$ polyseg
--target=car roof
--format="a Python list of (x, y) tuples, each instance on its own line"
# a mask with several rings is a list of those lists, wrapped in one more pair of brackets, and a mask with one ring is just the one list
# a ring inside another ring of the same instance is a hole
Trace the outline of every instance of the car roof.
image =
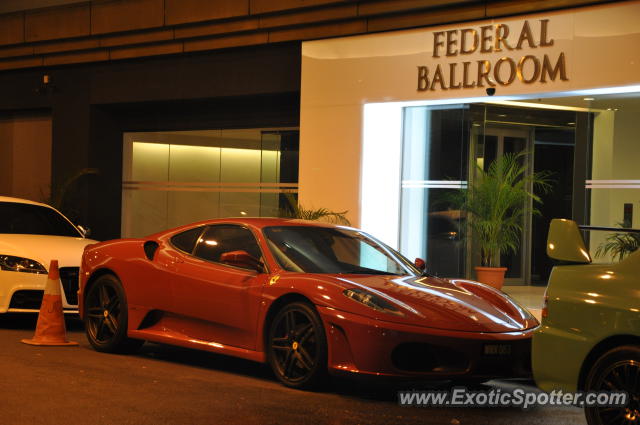
[(29, 200), (25, 199), (12, 197), (4, 196), (0, 196), (0, 202), (18, 203), (23, 204), (37, 205), (39, 206), (50, 207), (49, 205), (42, 203)]
[(157, 237), (169, 234), (175, 234), (196, 227), (217, 224), (233, 224), (246, 225), (260, 229), (273, 226), (303, 226), (312, 227), (333, 228), (337, 227), (346, 228), (352, 227), (323, 222), (288, 218), (266, 217), (231, 217), (227, 218), (219, 218), (194, 222), (170, 229), (158, 232), (146, 237)]
[(220, 218), (208, 220), (191, 224), (198, 224), (200, 225), (205, 224), (228, 223), (241, 223), (261, 228), (273, 226), (301, 226), (324, 227), (336, 227), (337, 225), (329, 223), (316, 221), (289, 218), (267, 217), (230, 217), (228, 218)]

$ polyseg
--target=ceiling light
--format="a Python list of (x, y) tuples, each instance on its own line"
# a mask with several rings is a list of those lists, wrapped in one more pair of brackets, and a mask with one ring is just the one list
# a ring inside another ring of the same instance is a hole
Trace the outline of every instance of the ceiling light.
[(588, 101), (592, 101), (596, 99), (592, 97), (591, 97), (586, 97), (582, 100)]

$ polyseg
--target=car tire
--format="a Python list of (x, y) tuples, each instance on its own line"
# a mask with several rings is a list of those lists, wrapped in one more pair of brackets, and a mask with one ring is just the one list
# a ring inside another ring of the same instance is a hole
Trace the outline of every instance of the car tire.
[[(628, 345), (630, 346), (621, 346), (608, 351), (598, 358), (590, 370), (585, 381), (585, 391), (626, 391), (629, 395), (629, 403), (624, 407), (609, 408), (597, 407), (585, 407), (585, 416), (589, 425), (605, 425), (635, 423), (635, 420), (626, 420), (627, 416), (640, 419), (640, 382), (637, 378), (640, 374), (640, 346)], [(621, 370), (625, 373), (620, 374)]]
[(84, 301), (84, 322), (86, 335), (88, 340), (96, 351), (111, 353), (128, 353), (133, 352), (140, 348), (144, 341), (127, 338), (127, 326), (128, 316), (126, 296), (120, 281), (114, 275), (101, 275), (90, 287)]
[(326, 382), (327, 374), (327, 343), (323, 324), (317, 312), (313, 306), (304, 302), (294, 302), (286, 305), (278, 311), (271, 322), (267, 331), (266, 346), (267, 359), (276, 377), (286, 386), (298, 389), (316, 389)]

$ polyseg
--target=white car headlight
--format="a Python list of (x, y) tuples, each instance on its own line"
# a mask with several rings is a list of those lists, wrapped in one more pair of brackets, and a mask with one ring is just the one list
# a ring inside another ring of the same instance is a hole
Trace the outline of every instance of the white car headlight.
[(47, 270), (39, 262), (27, 258), (5, 255), (0, 255), (0, 270), (41, 274), (46, 274)]

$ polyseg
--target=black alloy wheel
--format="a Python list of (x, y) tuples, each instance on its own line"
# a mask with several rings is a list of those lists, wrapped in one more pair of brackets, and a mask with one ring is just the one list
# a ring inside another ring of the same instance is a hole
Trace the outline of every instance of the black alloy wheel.
[(127, 328), (127, 306), (125, 294), (120, 282), (114, 275), (102, 275), (91, 286), (85, 298), (85, 315), (84, 319), (86, 335), (90, 343), (97, 351), (110, 353), (135, 351), (142, 345), (143, 341), (130, 339), (126, 336)]
[(277, 378), (286, 386), (301, 389), (309, 389), (316, 388), (324, 382), (327, 374), (327, 345), (325, 333), (321, 320), (312, 305), (302, 302), (294, 302), (283, 307), (273, 319), (269, 328), (267, 340), (267, 354), (270, 365)]
[(585, 407), (585, 413), (588, 425), (640, 425), (640, 346), (621, 346), (607, 352), (599, 358), (591, 369), (585, 381), (585, 391), (625, 391), (629, 395), (628, 404), (623, 407)]

